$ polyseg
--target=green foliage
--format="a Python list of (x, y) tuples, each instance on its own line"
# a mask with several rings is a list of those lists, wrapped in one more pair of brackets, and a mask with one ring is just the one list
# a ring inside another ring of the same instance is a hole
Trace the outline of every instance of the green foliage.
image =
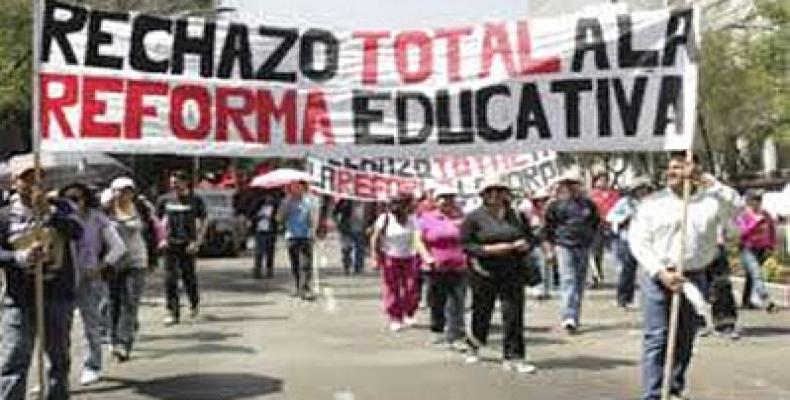
[(726, 155), (724, 169), (733, 174), (737, 173), (736, 152), (735, 144), (738, 137), (748, 138), (752, 145), (758, 145), (766, 135), (790, 135), (790, 2), (783, 0), (757, 0), (758, 17), (740, 27), (705, 33), (703, 40), (703, 58), (700, 71), (700, 110), (705, 120), (712, 151)]

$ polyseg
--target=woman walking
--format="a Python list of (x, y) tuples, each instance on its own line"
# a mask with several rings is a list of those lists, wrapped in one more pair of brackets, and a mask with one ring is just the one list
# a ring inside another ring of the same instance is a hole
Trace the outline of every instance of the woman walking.
[[(398, 332), (405, 326), (413, 326), (416, 322), (414, 316), (418, 306), (418, 287), (417, 283), (418, 269), (418, 253), (426, 254), (419, 241), (417, 221), (414, 212), (414, 201), (412, 196), (406, 195), (400, 195), (391, 202), (389, 210), (381, 214), (375, 224), (371, 239), (371, 247), (377, 254), (377, 265), (382, 271), (382, 287), (384, 307), (390, 322), (389, 326), (391, 331)], [(424, 261), (431, 263), (430, 257), (426, 255)]]
[(461, 242), (460, 229), (463, 219), (463, 213), (456, 204), (456, 191), (451, 188), (437, 188), (435, 195), (437, 208), (422, 215), (419, 220), (419, 236), (423, 245), (428, 252), (426, 264), (428, 271), (428, 301), (431, 311), (431, 321), (430, 328), (437, 336), (435, 343), (440, 344), (445, 343), (452, 348), (463, 350), (465, 346), (462, 340), (465, 336), (464, 311), (465, 304), (467, 259)]
[(503, 353), (503, 368), (523, 373), (533, 373), (537, 368), (525, 361), (524, 324), (523, 314), (525, 302), (524, 290), (526, 266), (524, 262), (535, 244), (535, 239), (528, 226), (509, 205), (509, 186), (503, 180), (493, 179), (484, 184), (481, 193), (483, 205), (466, 217), (461, 230), (462, 242), (467, 253), (474, 259), (471, 276), (472, 300), (472, 314), (471, 335), (468, 339), (471, 349), (467, 356), (467, 363), (475, 363), (479, 361), (478, 349), (486, 344), (496, 299), (500, 298), (504, 330)]
[(145, 238), (156, 242), (157, 231), (152, 209), (135, 196), (135, 183), (129, 178), (123, 177), (114, 180), (110, 186), (115, 196), (110, 209), (111, 217), (128, 250), (111, 280), (112, 322), (111, 328), (112, 352), (117, 361), (124, 362), (129, 359), (138, 328), (138, 309), (145, 282), (147, 268), (151, 259), (148, 253), (149, 248)]
[(741, 265), (746, 270), (746, 283), (742, 303), (745, 308), (764, 307), (767, 311), (772, 312), (776, 310), (776, 305), (769, 297), (762, 274), (761, 268), (762, 264), (776, 245), (776, 226), (774, 220), (766, 211), (761, 208), (762, 200), (762, 194), (755, 190), (749, 190), (746, 194), (746, 207), (736, 218), (735, 222), (740, 232)]
[[(87, 341), (87, 352), (80, 380), (81, 385), (90, 385), (100, 380), (102, 372), (102, 341), (108, 326), (108, 309), (109, 295), (107, 285), (103, 278), (109, 274), (111, 268), (116, 267), (126, 251), (126, 247), (106, 215), (98, 209), (99, 203), (92, 195), (88, 187), (78, 182), (65, 186), (61, 191), (61, 195), (71, 202), (77, 210), (76, 215), (83, 227), (83, 233), (76, 246), (76, 270), (77, 306), (83, 322), (84, 334)], [(104, 257), (100, 256), (104, 250)]]

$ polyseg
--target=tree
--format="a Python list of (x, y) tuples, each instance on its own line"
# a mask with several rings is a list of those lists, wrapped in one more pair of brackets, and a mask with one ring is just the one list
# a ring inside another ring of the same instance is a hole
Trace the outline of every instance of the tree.
[[(0, 159), (7, 157), (10, 153), (28, 151), (31, 147), (30, 142), (31, 122), (32, 50), (32, 27), (33, 21), (32, 8), (33, 0), (3, 0), (3, 10), (0, 14), (0, 138)], [(166, 15), (186, 10), (210, 10), (215, 1), (211, 0), (88, 0), (76, 2), (98, 8), (123, 11), (142, 10), (149, 13)]]
[[(731, 177), (757, 168), (755, 153), (764, 138), (770, 135), (780, 137), (790, 135), (790, 55), (790, 2), (783, 0), (759, 0), (757, 4), (757, 15), (752, 20), (720, 30), (705, 32), (703, 39), (703, 53), (700, 71), (700, 116), (704, 126), (709, 153), (718, 155), (718, 169)], [(747, 143), (747, 151), (739, 151), (738, 143)]]

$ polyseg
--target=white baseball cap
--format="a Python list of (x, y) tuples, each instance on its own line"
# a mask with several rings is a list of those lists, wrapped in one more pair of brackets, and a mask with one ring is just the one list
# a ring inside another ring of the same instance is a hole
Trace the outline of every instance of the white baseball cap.
[(437, 197), (446, 196), (455, 196), (459, 193), (458, 192), (454, 187), (445, 185), (436, 188), (434, 192), (434, 197), (439, 198)]
[(100, 201), (101, 205), (105, 207), (109, 207), (111, 205), (114, 198), (114, 193), (112, 188), (108, 188), (104, 190), (103, 190), (100, 195)]
[(136, 187), (134, 182), (131, 178), (127, 177), (118, 177), (111, 182), (110, 188), (114, 190), (133, 189)]

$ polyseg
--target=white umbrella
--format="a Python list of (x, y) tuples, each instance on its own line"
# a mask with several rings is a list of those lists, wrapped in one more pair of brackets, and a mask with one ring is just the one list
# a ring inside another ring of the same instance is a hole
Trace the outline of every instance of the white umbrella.
[(313, 182), (314, 178), (309, 173), (298, 170), (286, 168), (282, 168), (254, 177), (249, 184), (250, 187), (259, 188), (275, 188), (285, 186), (292, 183), (299, 182)]

